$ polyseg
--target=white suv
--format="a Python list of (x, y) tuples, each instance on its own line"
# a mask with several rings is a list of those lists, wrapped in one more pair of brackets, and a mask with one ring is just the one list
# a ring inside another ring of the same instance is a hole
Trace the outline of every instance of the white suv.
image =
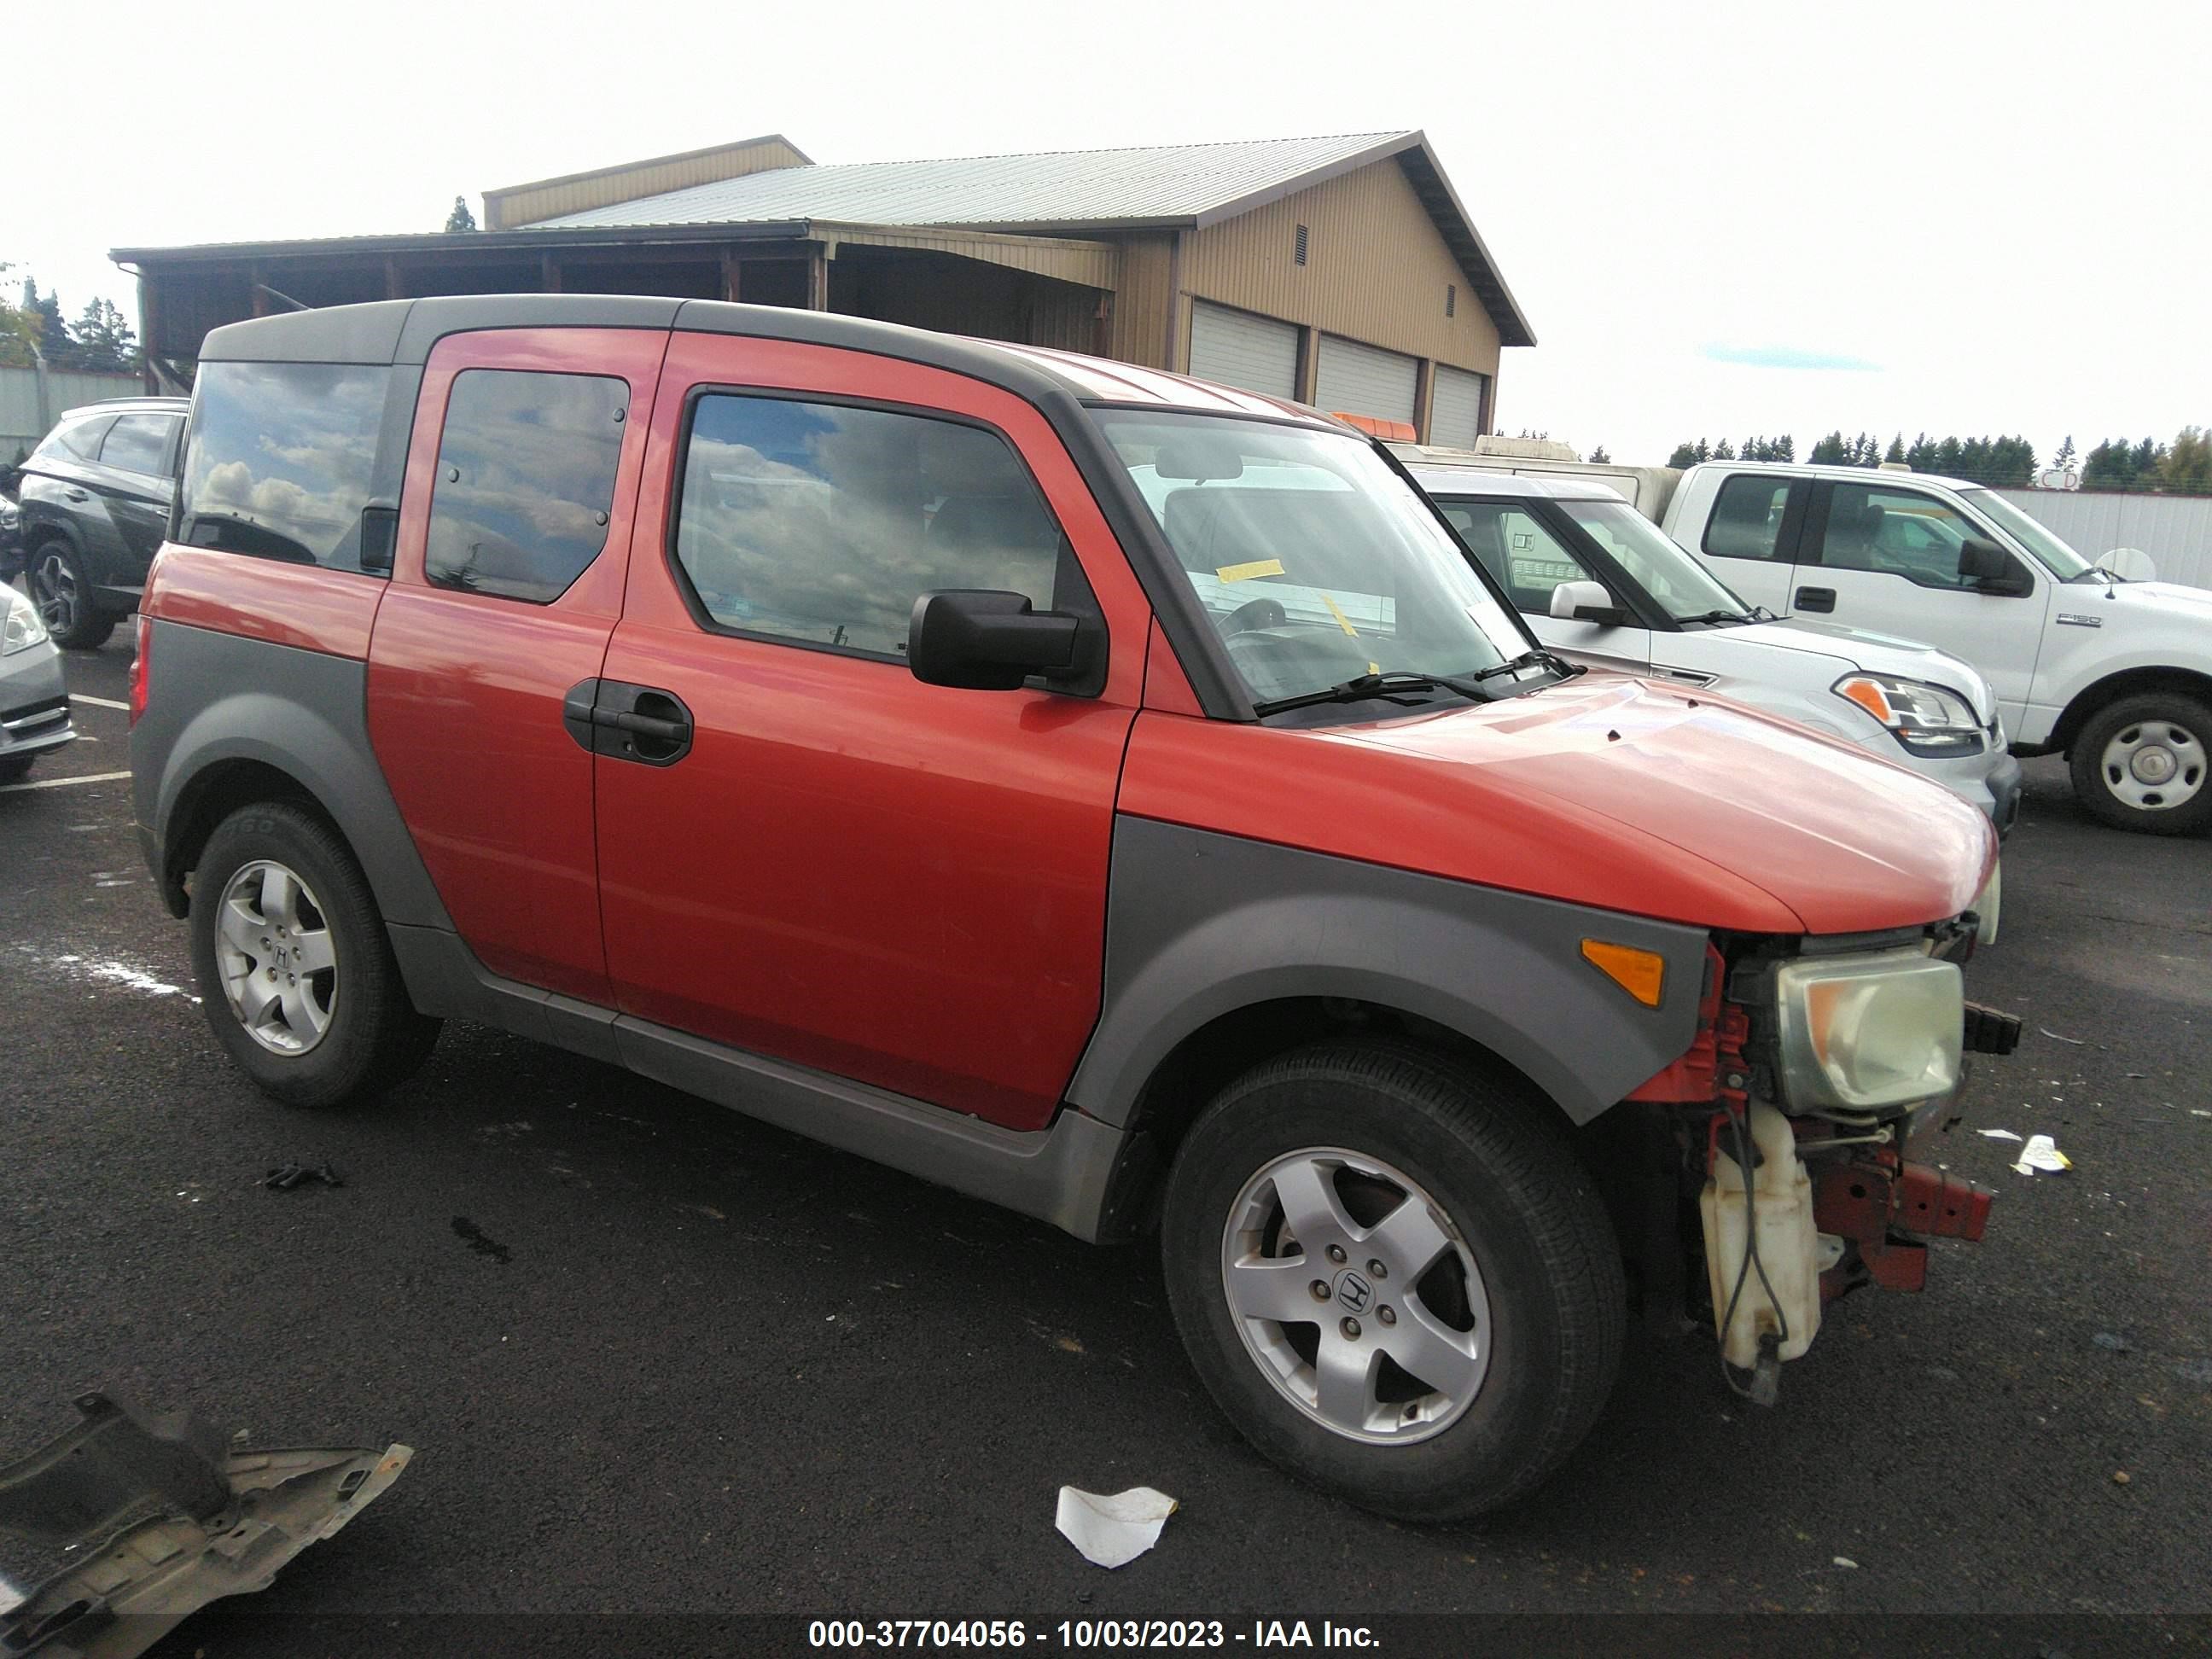
[(2086, 557), (1994, 490), (1960, 481), (1893, 470), (1713, 462), (1688, 470), (1664, 507), (1664, 528), (1743, 596), (1785, 616), (1817, 617), (1939, 642), (1988, 676), (2017, 754), (2066, 753), (2076, 795), (2094, 815), (2122, 829), (2178, 835), (2212, 826), (2212, 591), (2159, 583), (2139, 552)]
[(1844, 740), (1944, 784), (1988, 815), (2002, 835), (2018, 813), (2021, 772), (2007, 749), (1991, 687), (1959, 657), (1917, 643), (1815, 623), (1777, 621), (1740, 598), (1606, 485), (1583, 480), (1507, 475), (1459, 467), (1414, 466), (1413, 475), (1508, 594), (1545, 646), (1589, 665), (1697, 684)]

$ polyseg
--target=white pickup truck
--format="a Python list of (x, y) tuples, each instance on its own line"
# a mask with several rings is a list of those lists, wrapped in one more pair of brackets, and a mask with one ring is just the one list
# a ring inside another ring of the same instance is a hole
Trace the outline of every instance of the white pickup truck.
[(1414, 465), (1411, 473), (1513, 601), (1543, 645), (1585, 665), (1694, 684), (1818, 730), (1941, 782), (1989, 815), (2001, 835), (2009, 830), (2019, 809), (2021, 766), (2006, 750), (1991, 690), (1983, 677), (1959, 658), (1923, 645), (1814, 623), (1785, 623), (1762, 617), (1605, 484), (1574, 478), (1513, 477), (1465, 467)]
[(2129, 550), (2087, 558), (1995, 491), (1976, 484), (1896, 469), (1718, 461), (1681, 471), (1531, 459), (1400, 447), (1401, 457), (1415, 468), (1440, 462), (1502, 472), (1600, 482), (1619, 491), (1736, 592), (1778, 615), (1934, 641), (1977, 667), (1991, 684), (2014, 755), (2066, 754), (2076, 795), (2096, 817), (2123, 830), (2185, 834), (2212, 826), (2212, 592), (2158, 582), (2146, 556)]

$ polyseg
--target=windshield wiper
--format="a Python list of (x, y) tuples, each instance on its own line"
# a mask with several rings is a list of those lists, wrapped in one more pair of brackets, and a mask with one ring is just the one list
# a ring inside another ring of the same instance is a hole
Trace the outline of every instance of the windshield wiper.
[(1698, 615), (1674, 618), (1679, 624), (1686, 625), (1703, 623), (1709, 624), (1746, 624), (1762, 619), (1755, 614), (1747, 614), (1740, 611), (1715, 610)]
[(1492, 702), (1493, 695), (1480, 683), (1531, 667), (1548, 667), (1563, 680), (1586, 671), (1540, 647), (1496, 665), (1464, 675), (1443, 675), (1409, 671), (1390, 671), (1358, 677), (1322, 690), (1254, 704), (1255, 714), (1265, 716), (1297, 708), (1390, 696), (1398, 692), (1437, 688), (1452, 690), (1472, 702)]

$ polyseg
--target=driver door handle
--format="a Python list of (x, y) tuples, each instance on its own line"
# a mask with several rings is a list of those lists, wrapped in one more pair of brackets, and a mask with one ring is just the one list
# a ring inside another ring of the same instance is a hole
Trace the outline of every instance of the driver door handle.
[(1818, 613), (1831, 613), (1835, 610), (1836, 591), (1831, 588), (1806, 586), (1798, 587), (1796, 595), (1796, 608), (1802, 611)]

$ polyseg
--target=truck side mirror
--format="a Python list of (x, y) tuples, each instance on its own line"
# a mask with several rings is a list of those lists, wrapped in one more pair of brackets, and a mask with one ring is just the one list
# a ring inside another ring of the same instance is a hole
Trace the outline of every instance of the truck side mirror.
[(1985, 538), (1969, 538), (1961, 544), (1957, 568), (1961, 580), (1985, 593), (2004, 596), (2021, 596), (2033, 592), (2033, 579), (2000, 544)]
[(1028, 597), (1012, 592), (985, 590), (940, 590), (920, 594), (910, 615), (907, 656), (911, 673), (925, 684), (965, 689), (1018, 690), (1030, 675), (1068, 676), (1081, 668), (1086, 632), (1081, 618), (1066, 612), (1036, 612)]
[(1599, 581), (1583, 580), (1560, 583), (1553, 587), (1547, 613), (1554, 619), (1585, 621), (1607, 626), (1623, 626), (1628, 622), (1627, 613), (1614, 603), (1613, 597)]

